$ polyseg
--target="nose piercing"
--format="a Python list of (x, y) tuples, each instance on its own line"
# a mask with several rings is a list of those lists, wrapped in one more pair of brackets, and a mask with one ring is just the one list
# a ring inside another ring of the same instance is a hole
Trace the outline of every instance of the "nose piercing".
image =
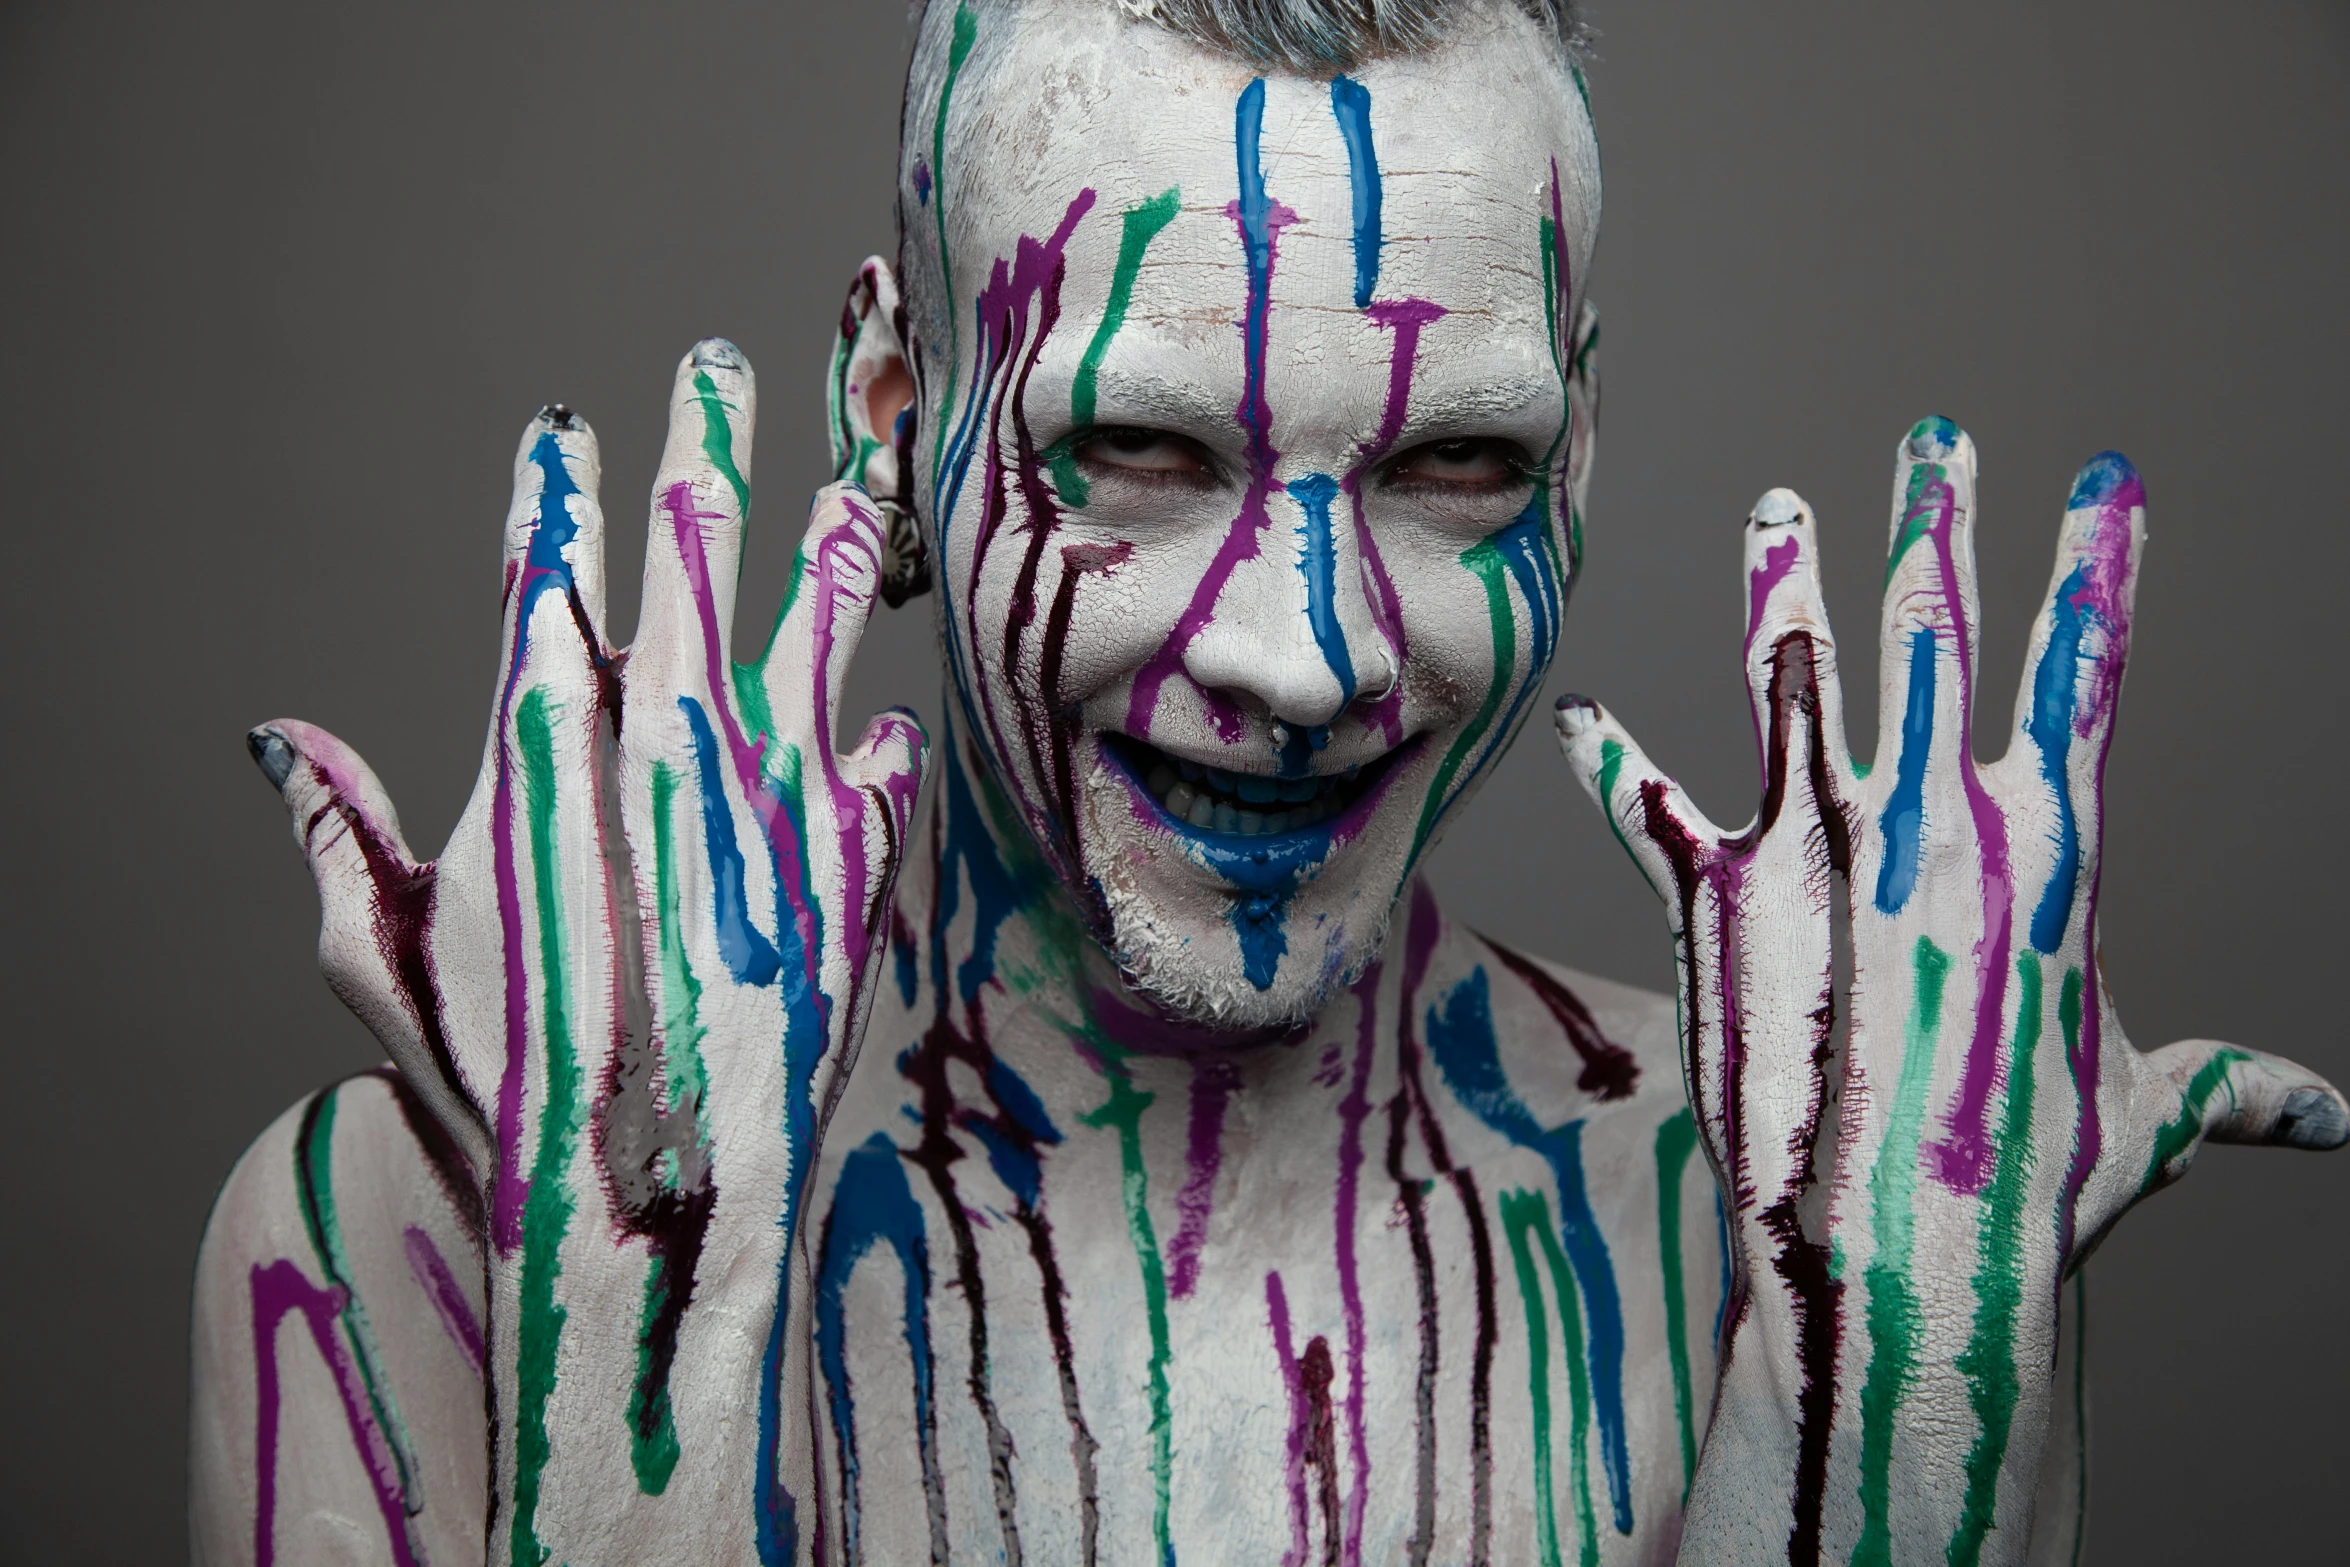
[(1286, 749), (1289, 742), (1289, 732), (1283, 724), (1276, 722), (1271, 727), (1271, 741), (1276, 750)]
[(1399, 681), (1400, 673), (1392, 651), (1383, 646), (1378, 649), (1380, 660), (1384, 670), (1384, 678), (1375, 694), (1380, 699), (1392, 693)]

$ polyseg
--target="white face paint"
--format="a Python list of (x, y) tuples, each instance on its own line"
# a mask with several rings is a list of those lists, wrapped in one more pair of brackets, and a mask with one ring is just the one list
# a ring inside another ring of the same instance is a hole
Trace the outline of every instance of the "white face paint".
[(1247, 1026), (1304, 1017), (1376, 953), (1395, 894), (1529, 710), (1552, 653), (1576, 554), (1575, 500), (1589, 448), (1591, 391), (1572, 324), (1598, 216), (1597, 144), (1576, 82), (1532, 23), (1498, 14), (1430, 55), (1377, 61), (1333, 81), (1270, 75), (1084, 0), (957, 13), (934, 4), (914, 68), (901, 192), (918, 397), (910, 492), (930, 535), (962, 723), (1102, 940), (1146, 989), (1188, 1016)]

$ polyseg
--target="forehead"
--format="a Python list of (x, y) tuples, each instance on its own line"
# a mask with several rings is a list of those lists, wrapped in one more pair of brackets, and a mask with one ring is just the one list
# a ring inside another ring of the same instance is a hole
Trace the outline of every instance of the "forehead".
[[(912, 233), (945, 250), (913, 259), (918, 273), (945, 266), (965, 307), (998, 259), (1016, 263), (1023, 241), (1056, 249), (1067, 309), (1097, 317), (1126, 271), (1133, 323), (1179, 338), (1188, 330), (1225, 337), (1245, 308), (1252, 262), (1274, 306), (1357, 319), (1371, 302), (1419, 299), (1442, 307), (1429, 346), (1517, 328), (1550, 337), (1552, 317), (1579, 288), (1596, 232), (1599, 196), (1596, 142), (1579, 86), (1536, 25), (1510, 12), (1471, 17), (1452, 41), (1426, 54), (1373, 60), (1335, 81), (1273, 74), (1126, 16), (1106, 0), (1035, 0), (980, 11), (957, 69), (951, 39), (932, 32), (917, 67), (901, 184)], [(1293, 319), (1286, 341), (1309, 352), (1314, 336)], [(1253, 233), (1278, 261), (1249, 253)]]

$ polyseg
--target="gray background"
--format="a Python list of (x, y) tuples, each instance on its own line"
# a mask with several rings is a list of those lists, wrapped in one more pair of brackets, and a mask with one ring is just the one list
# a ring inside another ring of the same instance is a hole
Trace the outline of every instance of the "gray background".
[[(153, 1563), (181, 1554), (186, 1286), (206, 1204), (242, 1144), (297, 1095), (375, 1056), (313, 969), (314, 901), (279, 807), (242, 752), (247, 725), (283, 713), (328, 724), (372, 758), (421, 849), (442, 841), (469, 789), (496, 660), (497, 540), (513, 440), (540, 401), (571, 401), (604, 435), (617, 625), (632, 623), (642, 540), (620, 525), (651, 478), (671, 365), (699, 334), (732, 335), (765, 371), (761, 477), (770, 532), (753, 547), (744, 620), (764, 628), (802, 493), (822, 478), (820, 371), (841, 288), (866, 252), (891, 246), (889, 182), (905, 31), (895, 3), (387, 7), (220, 1), (0, 10), (0, 504), (6, 519), (6, 1151), (11, 1200), (0, 1280), (0, 1558)], [(2322, 0), (1786, 3), (1599, 0), (1607, 403), (1586, 570), (1558, 678), (1608, 700), (1719, 817), (1743, 819), (1755, 787), (1737, 667), (1739, 519), (1763, 487), (1792, 483), (1818, 507), (1861, 732), (1893, 444), (1928, 410), (1968, 424), (1984, 452), (1985, 739), (1997, 745), (2071, 470), (2106, 445), (2138, 458), (2155, 507), (2130, 700), (2112, 762), (2107, 974), (2138, 1039), (2212, 1033), (2287, 1052), (2350, 1082), (2340, 1011), (2343, 845), (2331, 799), (2345, 765), (2338, 691), (2350, 176), (2350, 12)], [(2092, 1561), (2342, 1560), (2350, 1161), (2224, 1149), (2124, 1228), (2092, 1268), (2096, 1438)], [(1668, 983), (1663, 917), (1537, 734), (1453, 834), (1433, 872), (1456, 908), (1501, 936), (1606, 974)], [(886, 621), (857, 678), (864, 697), (936, 709), (925, 618)]]

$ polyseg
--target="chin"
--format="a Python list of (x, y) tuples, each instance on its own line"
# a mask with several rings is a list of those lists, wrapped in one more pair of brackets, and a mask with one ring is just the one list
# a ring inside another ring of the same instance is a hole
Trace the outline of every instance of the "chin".
[(1188, 761), (1123, 735), (1095, 734), (1077, 803), (1083, 852), (1108, 929), (1095, 932), (1135, 988), (1171, 1016), (1220, 1032), (1283, 1030), (1308, 1022), (1378, 959), (1407, 864), (1424, 747), (1416, 740), (1352, 767), (1282, 769), (1287, 775), (1240, 772)]

